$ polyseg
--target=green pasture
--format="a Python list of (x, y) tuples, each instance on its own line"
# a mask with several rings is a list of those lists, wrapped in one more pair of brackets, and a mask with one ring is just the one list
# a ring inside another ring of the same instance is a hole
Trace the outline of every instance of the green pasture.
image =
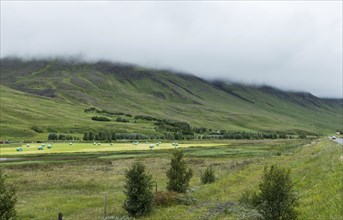
[[(132, 143), (120, 143), (122, 142), (106, 143), (97, 142), (89, 143), (76, 142), (58, 143), (47, 142), (45, 143), (30, 143), (28, 147), (27, 144), (13, 144), (0, 146), (0, 152), (2, 157), (7, 156), (17, 156), (54, 154), (81, 153), (104, 152), (112, 152), (143, 151), (147, 150), (152, 151), (157, 151), (178, 148), (198, 148), (195, 150), (189, 149), (185, 152), (192, 152), (192, 156), (219, 156), (223, 155), (232, 156), (240, 154), (252, 155), (263, 154), (272, 154), (283, 150), (293, 146), (296, 141), (292, 140), (229, 140), (225, 141), (219, 141), (215, 142), (205, 141), (204, 142), (198, 141), (184, 141), (180, 143), (175, 142), (177, 146), (173, 145), (174, 142), (166, 142), (159, 144), (156, 142), (140, 142), (136, 145)], [(300, 144), (306, 142), (306, 140), (297, 140)], [(211, 147), (211, 151), (200, 148), (208, 148)], [(43, 145), (43, 150), (37, 149)], [(22, 148), (22, 151), (17, 151), (17, 148)], [(267, 146), (259, 146), (261, 145), (265, 145), (267, 142)], [(150, 148), (150, 144), (155, 147)], [(51, 144), (51, 148), (47, 147)]]
[[(47, 142), (43, 148), (43, 150), (38, 150), (38, 146), (42, 146), (42, 143), (38, 144), (39, 143), (30, 144), (29, 148), (24, 144), (20, 144), (16, 145), (12, 144), (12, 147), (0, 148), (1, 156), (10, 155), (15, 155), (40, 154), (46, 154), (69, 153), (97, 152), (118, 151), (127, 151), (156, 150), (160, 150), (178, 148), (183, 148), (195, 146), (200, 147), (209, 147), (225, 145), (224, 143), (219, 144), (211, 143), (190, 143), (178, 144), (178, 146), (173, 146), (172, 143), (164, 143), (156, 145), (158, 143), (147, 143), (143, 142), (136, 145), (129, 143), (112, 143), (112, 145), (109, 143), (78, 143), (80, 142), (69, 144), (71, 143), (51, 143)], [(21, 147), (24, 151), (17, 151), (17, 147)], [(52, 147), (49, 150), (48, 146), (50, 143)], [(151, 149), (150, 146), (152, 144), (155, 146)]]
[[(169, 207), (155, 207), (152, 213), (141, 219), (175, 219), (175, 215), (180, 219), (242, 219), (247, 213), (237, 203), (242, 192), (246, 189), (257, 189), (264, 166), (274, 164), (290, 168), (295, 187), (300, 196), (299, 219), (340, 219), (342, 215), (342, 174), (343, 162), (340, 158), (342, 154), (342, 146), (326, 138), (319, 140), (299, 140), (233, 141), (213, 143), (209, 142), (195, 142), (178, 144), (184, 149), (187, 162), (195, 172), (191, 182), (192, 195), (198, 200), (193, 206), (173, 205)], [(25, 158), (24, 161), (7, 162), (2, 164), (9, 177), (9, 181), (17, 187), (18, 197), (17, 209), (19, 219), (56, 219), (59, 212), (63, 213), (65, 219), (100, 219), (103, 215), (103, 195), (107, 194), (107, 215), (112, 216), (127, 215), (122, 206), (124, 200), (123, 187), (125, 179), (124, 172), (136, 158), (141, 158), (156, 182), (159, 190), (165, 190), (167, 179), (165, 173), (169, 166), (172, 145), (168, 143), (162, 143), (159, 149), (149, 150), (149, 144), (142, 144), (135, 146), (130, 143), (114, 143), (112, 147), (106, 143), (99, 145), (75, 143), (71, 146), (67, 143), (58, 143), (50, 150), (56, 150), (55, 154), (33, 153), (26, 157), (24, 152), (14, 152), (16, 157)], [(213, 184), (203, 186), (200, 182), (200, 174), (209, 165), (214, 167), (218, 180)], [(229, 212), (212, 214), (215, 207), (230, 201), (234, 204), (234, 209)], [(85, 153), (65, 152), (74, 147)], [(15, 146), (6, 148), (0, 150), (16, 150)], [(103, 152), (92, 152), (98, 148), (102, 148)], [(37, 146), (31, 144), (30, 149), (35, 147), (34, 152)], [(81, 155), (86, 157), (76, 157)]]

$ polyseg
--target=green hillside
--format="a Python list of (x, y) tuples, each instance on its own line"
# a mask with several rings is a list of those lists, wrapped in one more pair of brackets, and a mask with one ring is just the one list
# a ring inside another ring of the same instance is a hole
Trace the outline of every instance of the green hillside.
[[(134, 120), (135, 115), (146, 115), (161, 119), (167, 119), (189, 123), (193, 127), (204, 127), (216, 130), (224, 129), (231, 131), (268, 131), (301, 132), (324, 134), (329, 133), (342, 128), (342, 100), (328, 99), (321, 99), (308, 93), (288, 92), (265, 86), (261, 87), (206, 81), (195, 76), (164, 70), (159, 70), (124, 64), (116, 64), (104, 61), (91, 63), (56, 59), (23, 61), (15, 58), (3, 58), (1, 62), (1, 101), (0, 117), (1, 129), (0, 139), (46, 139), (48, 133), (54, 132), (71, 134), (81, 137), (84, 132), (91, 130), (95, 131), (103, 129), (119, 132), (135, 132), (145, 134), (158, 134), (153, 121), (143, 120)], [(133, 117), (121, 116), (129, 121), (128, 123), (116, 122), (117, 115), (112, 117), (110, 122), (94, 121), (90, 117), (105, 115), (90, 111), (85, 113), (84, 109), (91, 107), (112, 112), (121, 112)], [(38, 127), (41, 131), (37, 132), (32, 126)]]

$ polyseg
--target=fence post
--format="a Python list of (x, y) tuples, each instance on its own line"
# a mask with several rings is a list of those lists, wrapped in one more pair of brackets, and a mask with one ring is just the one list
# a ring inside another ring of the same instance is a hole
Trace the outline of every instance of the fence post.
[(155, 183), (155, 190), (157, 194), (157, 180)]
[(106, 220), (106, 192), (104, 195), (104, 220)]
[(58, 215), (58, 220), (63, 220), (63, 215), (64, 214), (60, 213)]

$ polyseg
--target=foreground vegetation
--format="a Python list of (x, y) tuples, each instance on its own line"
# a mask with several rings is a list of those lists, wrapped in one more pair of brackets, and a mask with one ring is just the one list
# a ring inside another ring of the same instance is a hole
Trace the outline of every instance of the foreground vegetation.
[[(193, 177), (190, 183), (190, 189), (187, 193), (186, 202), (166, 206), (155, 206), (150, 214), (142, 219), (175, 219), (175, 215), (181, 219), (242, 219), (255, 216), (255, 212), (239, 204), (242, 193), (247, 190), (257, 190), (265, 166), (274, 164), (291, 169), (291, 176), (295, 184), (294, 189), (299, 195), (299, 205), (297, 209), (299, 219), (338, 219), (342, 217), (342, 175), (341, 146), (325, 138), (311, 143), (307, 140), (229, 141), (224, 144), (217, 144), (213, 143), (206, 147), (195, 147), (183, 148), (186, 160), (193, 171)], [(15, 155), (15, 157), (25, 157), (25, 161), (6, 163), (2, 164), (9, 177), (8, 181), (17, 187), (17, 211), (19, 219), (55, 219), (60, 211), (67, 219), (99, 219), (103, 214), (103, 197), (106, 192), (107, 199), (107, 216), (122, 216), (128, 214), (122, 206), (125, 199), (124, 190), (125, 177), (124, 172), (136, 158), (140, 158), (152, 175), (153, 181), (157, 181), (157, 191), (166, 191), (167, 176), (166, 172), (170, 166), (170, 149), (104, 152), (68, 153), (47, 154), (26, 156)], [(216, 172), (216, 179), (214, 183), (203, 185), (200, 179), (202, 173), (209, 165)]]

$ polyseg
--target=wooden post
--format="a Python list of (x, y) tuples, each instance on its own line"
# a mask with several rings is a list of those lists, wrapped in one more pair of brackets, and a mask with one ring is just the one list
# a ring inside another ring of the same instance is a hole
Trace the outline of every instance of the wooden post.
[(63, 215), (64, 214), (60, 213), (58, 215), (58, 220), (63, 220)]
[(104, 195), (104, 220), (106, 220), (106, 192)]
[(157, 180), (155, 183), (155, 190), (157, 194)]

